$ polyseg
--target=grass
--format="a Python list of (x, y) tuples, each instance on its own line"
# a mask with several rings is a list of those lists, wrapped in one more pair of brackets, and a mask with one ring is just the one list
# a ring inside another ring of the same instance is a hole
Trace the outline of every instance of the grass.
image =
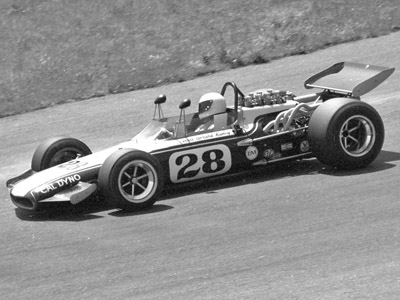
[(250, 0), (245, 2), (238, 0), (170, 0), (160, 1), (124, 0), (2, 0), (0, 4), (1, 27), (0, 34), (0, 117), (16, 114), (70, 101), (80, 100), (112, 93), (119, 93), (192, 78), (209, 73), (256, 63), (263, 63), (288, 55), (306, 53), (334, 44), (386, 34), (400, 28), (400, 2), (396, 0)]

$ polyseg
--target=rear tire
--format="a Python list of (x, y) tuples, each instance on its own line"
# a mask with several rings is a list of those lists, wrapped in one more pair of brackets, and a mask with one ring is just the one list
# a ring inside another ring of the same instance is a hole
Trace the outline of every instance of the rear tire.
[(164, 184), (163, 170), (158, 160), (149, 154), (141, 151), (130, 149), (122, 149), (115, 152), (107, 158), (100, 170), (98, 181), (100, 190), (105, 196), (107, 201), (114, 207), (129, 211), (146, 209), (152, 206), (159, 196), (162, 191)]
[(50, 138), (41, 143), (35, 151), (32, 160), (31, 165), (31, 169), (37, 172), (74, 159), (79, 155), (84, 156), (88, 155), (92, 153), (88, 146), (78, 139), (65, 137), (53, 137), (55, 138)]
[(381, 150), (384, 140), (384, 126), (381, 118), (376, 110), (367, 103), (352, 99), (344, 98), (336, 98), (328, 101), (320, 105), (312, 115), (308, 127), (308, 134), (313, 153), (323, 163), (336, 168), (343, 169), (356, 169), (365, 167), (375, 160)]

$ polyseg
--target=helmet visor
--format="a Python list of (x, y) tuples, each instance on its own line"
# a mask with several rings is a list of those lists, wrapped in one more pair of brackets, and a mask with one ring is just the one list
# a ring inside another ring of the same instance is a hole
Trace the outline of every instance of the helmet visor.
[(199, 103), (199, 113), (201, 114), (206, 112), (211, 108), (213, 101), (214, 100), (207, 100), (209, 101), (205, 101), (201, 103)]

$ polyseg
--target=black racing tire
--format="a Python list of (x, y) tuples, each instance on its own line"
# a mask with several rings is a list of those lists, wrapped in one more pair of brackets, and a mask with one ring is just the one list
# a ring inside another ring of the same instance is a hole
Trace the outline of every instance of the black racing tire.
[(367, 166), (374, 161), (379, 154), (383, 145), (385, 132), (383, 123), (381, 118), (377, 111), (370, 105), (359, 100), (344, 98), (336, 98), (327, 101), (320, 105), (312, 115), (308, 125), (308, 136), (312, 150), (317, 159), (323, 163), (335, 168), (348, 170), (362, 168)]
[(113, 153), (106, 159), (99, 172), (98, 182), (100, 191), (104, 196), (109, 204), (114, 207), (127, 211), (135, 211), (150, 208), (154, 203), (162, 192), (164, 185), (164, 174), (161, 165), (157, 159), (151, 155), (145, 152), (132, 149), (120, 149)]
[(37, 172), (74, 159), (79, 155), (84, 156), (88, 155), (92, 153), (88, 146), (80, 140), (74, 138), (64, 137), (53, 137), (55, 138), (50, 138), (41, 143), (35, 151), (32, 158), (31, 167), (32, 170)]

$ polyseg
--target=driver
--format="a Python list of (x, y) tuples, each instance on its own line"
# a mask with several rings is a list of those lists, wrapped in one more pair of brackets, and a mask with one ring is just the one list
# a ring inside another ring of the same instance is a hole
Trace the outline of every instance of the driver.
[(208, 130), (212, 130), (214, 127), (214, 115), (220, 114), (226, 112), (226, 102), (224, 97), (220, 94), (215, 92), (210, 92), (212, 93), (207, 93), (202, 96), (199, 101), (199, 117), (202, 123), (194, 132), (199, 132)]

